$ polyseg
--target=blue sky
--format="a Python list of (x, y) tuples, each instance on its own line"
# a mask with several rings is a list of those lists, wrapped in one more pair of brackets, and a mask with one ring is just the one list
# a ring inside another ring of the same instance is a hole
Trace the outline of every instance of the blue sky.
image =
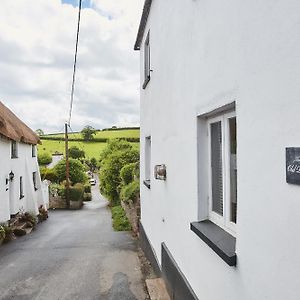
[[(74, 7), (78, 6), (79, 0), (62, 0), (62, 3), (69, 4), (73, 5)], [(91, 5), (90, 0), (82, 0), (82, 7), (85, 8), (91, 7)]]

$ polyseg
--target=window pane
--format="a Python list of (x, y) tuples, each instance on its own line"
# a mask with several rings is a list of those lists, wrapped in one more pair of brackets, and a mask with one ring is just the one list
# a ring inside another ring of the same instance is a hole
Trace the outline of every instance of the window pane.
[(151, 137), (149, 136), (150, 137), (146, 137), (145, 142), (145, 180), (150, 180), (151, 176)]
[(212, 210), (222, 216), (223, 216), (223, 181), (222, 158), (222, 132), (221, 121), (211, 124), (211, 160), (212, 182)]
[(237, 150), (236, 129), (236, 117), (229, 119), (230, 142), (230, 221), (236, 223), (237, 213), (237, 169), (236, 156)]

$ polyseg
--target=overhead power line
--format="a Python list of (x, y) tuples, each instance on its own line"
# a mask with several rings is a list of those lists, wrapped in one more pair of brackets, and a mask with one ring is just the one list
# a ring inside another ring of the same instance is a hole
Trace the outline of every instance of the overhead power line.
[(76, 42), (74, 59), (73, 70), (72, 82), (71, 93), (70, 107), (69, 112), (68, 125), (70, 126), (72, 114), (73, 105), (74, 95), (75, 82), (76, 70), (77, 61), (78, 43), (79, 39), (80, 23), (81, 14), (82, 0), (79, 0), (79, 5), (78, 18), (77, 27)]

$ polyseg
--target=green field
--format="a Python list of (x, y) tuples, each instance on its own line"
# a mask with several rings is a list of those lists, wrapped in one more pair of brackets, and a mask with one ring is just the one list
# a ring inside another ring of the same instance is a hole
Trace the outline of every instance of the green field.
[[(98, 159), (102, 150), (106, 147), (107, 143), (101, 142), (89, 142), (69, 141), (69, 147), (76, 146), (85, 152), (86, 158), (90, 159), (94, 157)], [(117, 130), (115, 131), (97, 131), (97, 135), (95, 135), (95, 138), (117, 138), (126, 137), (131, 138), (133, 137), (138, 139), (140, 131), (138, 130)], [(46, 152), (52, 154), (56, 152), (63, 153), (65, 152), (65, 146), (64, 141), (41, 140), (43, 145), (39, 145), (38, 148), (39, 153)], [(72, 134), (71, 132), (68, 137), (80, 138), (82, 136), (78, 133)], [(135, 148), (139, 149), (139, 143), (132, 143)], [(53, 137), (62, 137), (62, 134), (58, 134), (56, 135), (50, 135)]]
[[(132, 129), (128, 130), (117, 130), (101, 131), (97, 131), (95, 135), (94, 134), (94, 138), (106, 138), (110, 139), (115, 138), (139, 138), (140, 132), (140, 130), (138, 129)], [(80, 133), (69, 133), (69, 138), (82, 138), (82, 137)], [(64, 137), (64, 134), (52, 134), (48, 136), (55, 137)]]

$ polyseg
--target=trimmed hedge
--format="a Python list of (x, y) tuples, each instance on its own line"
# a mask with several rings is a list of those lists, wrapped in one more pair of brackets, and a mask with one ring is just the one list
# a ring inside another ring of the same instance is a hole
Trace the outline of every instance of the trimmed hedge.
[(122, 201), (126, 203), (127, 203), (130, 201), (136, 202), (137, 198), (138, 199), (140, 191), (140, 186), (139, 181), (133, 181), (127, 185), (123, 187), (122, 187), (120, 195)]
[(81, 201), (83, 200), (84, 190), (84, 186), (82, 184), (78, 183), (73, 186), (70, 187), (69, 192), (69, 196), (71, 201)]
[[(65, 141), (65, 138), (63, 137), (58, 137), (44, 136), (39, 139), (44, 140), (62, 141)], [(93, 138), (93, 139), (89, 141), (85, 141), (87, 143), (92, 142), (92, 143), (96, 142), (100, 142), (105, 143), (111, 140), (112, 139), (106, 138)], [(140, 138), (128, 137), (121, 137), (117, 139), (124, 140), (130, 142), (140, 142)], [(82, 138), (73, 138), (71, 137), (67, 140), (72, 141), (83, 141), (85, 140)]]

